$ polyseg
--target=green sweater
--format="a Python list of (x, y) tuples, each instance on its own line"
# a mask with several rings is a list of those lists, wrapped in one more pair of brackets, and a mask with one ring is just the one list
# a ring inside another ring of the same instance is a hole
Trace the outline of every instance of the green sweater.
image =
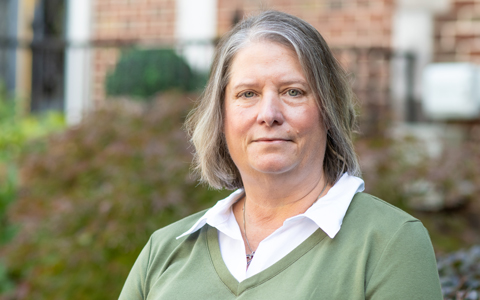
[(442, 299), (434, 252), (427, 232), (421, 222), (397, 208), (373, 196), (359, 192), (354, 198), (346, 214), (340, 232), (332, 240), (320, 228), (294, 250), (272, 266), (240, 283), (230, 274), (221, 256), (216, 229), (206, 225), (201, 230), (179, 239), (175, 238), (190, 228), (205, 212), (197, 213), (157, 231), (153, 234), (131, 270), (120, 296), (120, 300), (157, 299), (175, 300), (208, 299), (273, 299), (277, 300), (308, 299), (423, 299)]

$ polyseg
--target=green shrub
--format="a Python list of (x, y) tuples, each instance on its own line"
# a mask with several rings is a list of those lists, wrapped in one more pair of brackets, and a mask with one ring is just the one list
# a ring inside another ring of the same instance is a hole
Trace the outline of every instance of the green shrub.
[(480, 245), (476, 245), (468, 249), (464, 249), (438, 257), (437, 262), (444, 299), (449, 300), (463, 299), (468, 300), (472, 299), (475, 300), (479, 299), (480, 295)]
[(21, 188), (18, 201), (12, 206), (11, 215), (14, 221), (22, 225), (21, 230), (5, 252), (9, 270), (17, 280), (17, 286), (22, 287), (23, 298), (17, 295), (17, 299), (116, 299), (132, 265), (151, 234), (157, 229), (191, 213), (207, 208), (226, 195), (225, 191), (217, 192), (199, 186), (189, 172), (191, 156), (186, 137), (181, 127), (185, 117), (190, 108), (190, 99), (177, 95), (168, 95), (161, 98), (147, 106), (137, 103), (125, 105), (115, 104), (92, 114), (80, 125), (50, 138), (44, 147), (33, 147), (21, 160)]
[[(16, 200), (18, 185), (17, 166), (16, 161), (21, 151), (25, 148), (29, 141), (39, 138), (64, 127), (64, 123), (63, 116), (58, 113), (50, 113), (40, 116), (22, 115), (22, 101), (15, 99), (10, 99), (0, 85), (0, 193), (0, 247), (7, 243), (13, 238), (17, 228), (11, 223), (7, 213), (8, 208)], [(4, 261), (0, 261), (0, 294), (11, 290), (13, 286), (8, 274), (7, 269), (3, 266)]]
[(113, 96), (132, 96), (138, 99), (148, 99), (159, 92), (175, 89), (182, 91), (190, 91), (201, 88), (206, 81), (205, 77), (192, 71), (187, 63), (171, 49), (131, 49), (123, 52), (113, 72), (108, 75), (106, 81), (106, 90), (108, 95)]
[[(21, 225), (19, 232), (0, 252), (6, 263), (7, 270), (0, 265), (0, 291), (11, 289), (12, 278), (16, 286), (14, 293), (1, 299), (116, 299), (136, 257), (153, 231), (186, 215), (213, 205), (213, 202), (226, 196), (226, 192), (215, 192), (199, 186), (189, 174), (191, 155), (185, 135), (180, 128), (190, 107), (190, 101), (185, 97), (171, 94), (163, 96), (148, 104), (130, 103), (123, 105), (117, 102), (92, 114), (80, 125), (57, 135), (29, 144), (20, 161), (20, 190), (17, 192), (15, 171), (8, 172), (12, 185), (8, 190), (19, 197), (13, 204), (8, 216), (13, 223)], [(480, 151), (479, 140), (472, 140), (470, 144), (462, 144), (460, 149), (448, 149), (440, 157), (433, 159), (427, 158), (422, 151), (415, 148), (413, 140), (372, 139), (359, 139), (356, 144), (365, 178), (367, 191), (405, 209), (422, 220), (430, 233), (436, 250), (449, 251), (478, 241), (478, 223), (480, 210), (478, 198), (467, 200), (462, 208), (452, 208), (433, 213), (416, 212), (408, 206), (409, 192), (404, 188), (413, 181), (424, 178), (443, 187), (448, 199), (458, 199), (457, 186), (465, 180), (473, 182), (478, 196)], [(416, 160), (411, 161), (412, 151), (418, 151)], [(8, 147), (10, 153), (18, 153), (17, 147)]]

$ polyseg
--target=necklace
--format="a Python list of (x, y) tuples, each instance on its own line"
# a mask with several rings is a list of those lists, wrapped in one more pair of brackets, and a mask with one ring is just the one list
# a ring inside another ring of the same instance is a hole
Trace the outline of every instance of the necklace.
[[(243, 226), (245, 238), (247, 245), (248, 248), (250, 252), (250, 254), (246, 254), (247, 266), (247, 270), (254, 256), (255, 252), (256, 251), (253, 251), (249, 243), (246, 230), (246, 220), (245, 216), (246, 206), (246, 196), (245, 198), (243, 208)], [(317, 199), (314, 203), (318, 201), (321, 197), (327, 186), (327, 185), (326, 181), (322, 189), (322, 190)]]
[(246, 201), (246, 197), (245, 197), (243, 209), (243, 223), (245, 239), (248, 247), (250, 251), (250, 254), (246, 254), (247, 264), (247, 270), (254, 256), (255, 252), (256, 251), (252, 251), (247, 235), (246, 228), (245, 213)]
[(321, 198), (323, 193), (325, 190), (327, 186), (327, 182), (325, 182), (324, 187), (323, 187), (321, 192), (318, 197), (314, 203), (315, 203)]

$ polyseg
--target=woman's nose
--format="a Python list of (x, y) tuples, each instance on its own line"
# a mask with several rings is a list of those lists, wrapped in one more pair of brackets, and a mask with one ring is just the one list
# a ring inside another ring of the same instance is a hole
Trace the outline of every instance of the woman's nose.
[(264, 124), (270, 127), (272, 126), (279, 125), (283, 124), (284, 120), (284, 116), (282, 110), (282, 106), (280, 96), (276, 93), (270, 92), (264, 94), (259, 104), (259, 109), (257, 117), (257, 122), (260, 124)]

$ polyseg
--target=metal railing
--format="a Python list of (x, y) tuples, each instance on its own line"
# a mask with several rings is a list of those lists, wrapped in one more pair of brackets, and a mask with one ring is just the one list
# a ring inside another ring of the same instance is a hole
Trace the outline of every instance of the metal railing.
[[(361, 111), (361, 130), (366, 134), (377, 134), (382, 131), (387, 121), (398, 118), (398, 110), (403, 110), (403, 118), (410, 122), (419, 119), (418, 110), (414, 97), (415, 73), (415, 58), (412, 54), (396, 52), (389, 48), (369, 48), (345, 47), (343, 48), (332, 48), (334, 54), (347, 71), (351, 79), (352, 87), (357, 97)], [(28, 51), (32, 52), (32, 86), (31, 107), (33, 111), (48, 109), (64, 109), (65, 56), (68, 51), (74, 49), (86, 51), (91, 54), (104, 49), (124, 50), (130, 48), (169, 48), (176, 49), (178, 53), (186, 53), (189, 47), (201, 45), (214, 45), (217, 41), (177, 41), (160, 39), (156, 40), (94, 40), (86, 42), (77, 42), (55, 39), (49, 39), (29, 41), (0, 37), (0, 53), (13, 50)], [(392, 83), (395, 79), (403, 81), (402, 107), (395, 106), (393, 100)], [(394, 61), (399, 61), (404, 65), (400, 79), (392, 77), (392, 65)], [(0, 73), (0, 78), (6, 75)], [(212, 57), (205, 57), (206, 61)], [(101, 81), (95, 84), (102, 85)]]

